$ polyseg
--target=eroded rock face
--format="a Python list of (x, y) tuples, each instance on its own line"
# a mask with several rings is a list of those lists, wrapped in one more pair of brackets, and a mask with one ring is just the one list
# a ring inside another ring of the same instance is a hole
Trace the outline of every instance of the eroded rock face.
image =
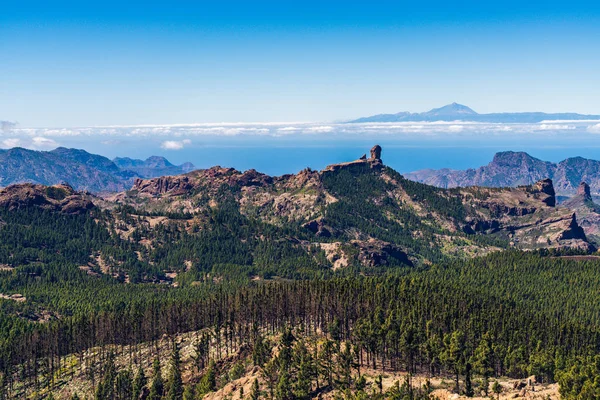
[(565, 221), (564, 225), (566, 225), (564, 229), (559, 236), (558, 240), (566, 240), (577, 239), (585, 241), (587, 240), (584, 230), (581, 226), (578, 225), (575, 212), (571, 217), (570, 221)]
[(370, 151), (370, 158), (374, 160), (381, 160), (381, 152), (382, 150), (381, 146), (377, 145), (375, 145)]
[(132, 188), (132, 190), (136, 190), (141, 193), (145, 193), (153, 195), (160, 195), (169, 193), (173, 195), (182, 194), (193, 188), (187, 176), (166, 176), (164, 177), (156, 178), (148, 180), (140, 179), (136, 179)]
[(16, 184), (0, 190), (0, 207), (6, 208), (10, 210), (21, 209), (31, 207), (37, 207), (60, 212), (67, 214), (82, 214), (94, 208), (94, 204), (68, 185), (64, 184), (51, 186), (46, 186), (35, 184)]
[(591, 198), (591, 190), (589, 185), (585, 182), (581, 182), (579, 186), (577, 191), (577, 195), (585, 196), (587, 198)]
[(572, 211), (562, 207), (556, 207), (556, 199), (552, 181), (548, 179), (543, 179), (530, 186), (523, 186), (516, 188), (490, 189), (474, 187), (463, 191), (463, 202), (468, 204), (469, 215), (466, 219), (468, 223), (461, 228), (466, 234), (495, 234), (499, 237), (504, 237), (509, 239), (512, 246), (525, 249), (530, 249), (547, 247), (552, 248), (567, 248), (590, 249), (587, 237)]
[(539, 181), (535, 183), (532, 187), (532, 193), (537, 194), (541, 197), (542, 202), (551, 207), (554, 207), (556, 204), (556, 196), (552, 180), (547, 178)]

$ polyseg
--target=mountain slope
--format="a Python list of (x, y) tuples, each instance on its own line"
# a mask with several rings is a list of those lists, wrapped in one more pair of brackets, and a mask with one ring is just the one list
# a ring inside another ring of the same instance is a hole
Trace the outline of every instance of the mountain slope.
[(592, 192), (597, 193), (600, 189), (600, 161), (585, 159), (580, 157), (570, 158), (558, 163), (553, 163), (540, 160), (522, 152), (501, 152), (496, 154), (490, 163), (477, 169), (457, 170), (444, 169), (438, 170), (425, 170), (417, 171), (406, 174), (408, 178), (424, 183), (444, 188), (475, 186), (502, 187), (511, 187), (531, 184), (541, 179), (548, 178), (552, 179), (557, 194), (564, 196), (570, 196), (576, 193), (580, 182), (589, 182)]
[[(331, 165), (321, 171), (305, 170), (297, 174), (274, 177), (251, 170), (243, 172), (230, 168), (215, 167), (182, 175), (136, 180), (131, 189), (103, 199), (76, 193), (67, 186), (48, 187), (30, 184), (14, 185), (0, 191), (0, 209), (23, 213), (32, 208), (67, 214), (83, 214), (92, 209), (96, 220), (115, 238), (112, 246), (101, 242), (89, 255), (79, 251), (83, 270), (120, 277), (128, 282), (148, 281), (171, 282), (174, 276), (186, 282), (231, 275), (237, 279), (259, 277), (307, 278), (332, 274), (339, 271), (378, 273), (388, 268), (407, 267), (451, 259), (477, 256), (504, 249), (574, 249), (588, 251), (593, 249), (572, 210), (557, 206), (552, 181), (546, 179), (529, 186), (499, 189), (476, 187), (447, 190), (411, 181), (385, 165), (380, 158), (380, 148), (375, 146), (371, 158)], [(122, 262), (131, 253), (136, 254), (135, 261)], [(87, 154), (77, 154), (78, 159), (85, 161)]]
[(348, 122), (354, 123), (393, 122), (421, 122), (450, 121), (461, 120), (466, 121), (496, 123), (536, 123), (548, 120), (573, 120), (600, 119), (600, 115), (585, 115), (574, 113), (554, 113), (532, 112), (510, 113), (499, 113), (479, 114), (468, 107), (457, 103), (453, 103), (448, 105), (425, 112), (419, 113), (401, 112), (394, 114), (380, 114), (356, 119)]
[(15, 148), (0, 151), (0, 188), (19, 183), (33, 183), (45, 185), (54, 185), (66, 182), (77, 190), (85, 190), (93, 192), (119, 192), (131, 187), (135, 178), (179, 174), (187, 172), (195, 167), (188, 163), (178, 166), (174, 166), (162, 157), (151, 157), (145, 161), (126, 159), (121, 159), (125, 165), (131, 165), (132, 169), (121, 167), (106, 157), (89, 153), (84, 150), (61, 148), (50, 151), (35, 151), (22, 148)]
[(14, 148), (0, 154), (0, 186), (7, 186), (12, 184), (25, 182), (52, 185), (67, 182), (78, 190), (87, 190), (96, 192), (107, 191), (117, 191), (124, 190), (127, 186), (127, 181), (134, 177), (123, 173), (107, 158), (90, 154), (81, 150), (73, 150), (61, 148), (48, 152), (28, 150), (21, 148)]
[[(353, 265), (374, 266), (398, 263), (411, 264), (434, 261), (449, 256), (470, 256), (504, 248), (590, 248), (573, 212), (557, 206), (552, 182), (544, 179), (533, 185), (510, 189), (469, 188), (458, 190), (445, 190), (407, 180), (376, 157), (330, 166), (319, 172), (307, 169), (296, 175), (273, 177), (251, 170), (242, 172), (229, 168), (215, 167), (179, 176), (137, 180), (131, 190), (117, 195), (109, 200), (132, 207), (138, 213), (176, 217), (204, 227), (210, 227), (215, 218), (212, 212), (225, 206), (239, 218), (290, 230), (294, 242), (316, 245), (323, 250), (334, 267)], [(133, 224), (127, 230), (139, 229)]]

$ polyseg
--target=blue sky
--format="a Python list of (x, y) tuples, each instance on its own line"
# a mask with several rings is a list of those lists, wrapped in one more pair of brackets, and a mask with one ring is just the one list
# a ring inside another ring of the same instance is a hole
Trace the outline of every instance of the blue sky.
[(137, 124), (165, 124), (202, 122), (333, 121), (386, 112), (421, 111), (455, 101), (468, 105), (480, 112), (529, 111), (600, 113), (600, 5), (589, 2), (486, 1), (470, 2), (332, 2), (302, 1), (252, 2), (218, 1), (211, 2), (11, 1), (4, 1), (0, 15), (0, 120), (18, 121), (20, 127), (64, 127)]

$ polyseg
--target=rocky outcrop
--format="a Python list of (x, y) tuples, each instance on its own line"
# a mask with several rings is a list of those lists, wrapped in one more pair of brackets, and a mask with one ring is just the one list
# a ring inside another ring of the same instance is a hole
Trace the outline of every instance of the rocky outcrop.
[(570, 220), (564, 221), (563, 224), (564, 228), (556, 240), (571, 240), (573, 239), (586, 241), (587, 239), (583, 228), (578, 225), (576, 215), (574, 212), (571, 216)]
[(467, 234), (479, 234), (494, 235), (507, 238), (514, 247), (527, 249), (547, 247), (558, 248), (573, 248), (591, 250), (586, 234), (579, 224), (575, 213), (565, 208), (556, 207), (556, 198), (552, 181), (548, 179), (543, 179), (530, 186), (523, 186), (516, 188), (493, 189), (477, 188), (467, 188), (462, 191), (463, 201), (471, 206), (467, 222), (462, 228)]
[(393, 244), (381, 240), (373, 239), (364, 241), (355, 240), (350, 242), (358, 251), (358, 260), (363, 266), (372, 267), (378, 267), (401, 263), (407, 265), (412, 266), (413, 264), (406, 253), (399, 247)]
[(381, 158), (381, 154), (382, 150), (381, 146), (375, 145), (370, 151), (370, 157), (371, 158), (367, 159), (365, 154), (358, 159), (354, 161), (335, 164), (328, 165), (322, 172), (334, 172), (339, 170), (344, 169), (355, 167), (363, 167), (367, 166), (373, 169), (381, 169), (383, 165)]
[(550, 207), (554, 207), (556, 204), (556, 196), (552, 180), (547, 178), (539, 181), (535, 183), (532, 187), (530, 191), (532, 193), (545, 204)]
[(82, 194), (76, 192), (69, 186), (64, 184), (51, 186), (47, 186), (32, 184), (17, 184), (0, 190), (0, 207), (10, 210), (22, 209), (32, 207), (37, 207), (67, 214), (82, 214), (94, 208), (94, 204)]
[(590, 186), (585, 182), (581, 182), (578, 188), (576, 195), (582, 196), (587, 199), (592, 199)]
[(271, 185), (273, 182), (273, 178), (265, 174), (260, 173), (253, 169), (246, 171), (240, 175), (236, 174), (232, 175), (229, 180), (229, 183), (233, 185), (237, 185), (241, 187), (257, 186), (261, 187)]
[(187, 176), (167, 176), (148, 180), (140, 179), (136, 179), (132, 188), (132, 190), (138, 191), (139, 193), (148, 194), (154, 196), (169, 194), (170, 195), (181, 195), (192, 189), (192, 184)]
[(377, 145), (375, 145), (370, 151), (370, 155), (372, 160), (381, 160), (381, 153), (382, 149), (381, 146)]
[(583, 229), (587, 237), (598, 245), (600, 245), (600, 206), (595, 203), (592, 197), (590, 186), (585, 182), (581, 182), (576, 195), (561, 204), (561, 206), (567, 208), (575, 213), (578, 223)]
[(334, 236), (337, 232), (336, 230), (327, 224), (324, 218), (317, 218), (317, 219), (310, 221), (302, 226), (307, 229), (313, 233), (318, 237), (324, 237), (326, 238)]

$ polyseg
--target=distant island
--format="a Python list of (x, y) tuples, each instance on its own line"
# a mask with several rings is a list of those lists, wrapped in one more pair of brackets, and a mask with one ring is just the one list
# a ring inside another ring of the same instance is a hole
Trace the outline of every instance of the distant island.
[(402, 112), (394, 114), (381, 114), (355, 119), (347, 123), (374, 123), (397, 122), (425, 122), (448, 121), (458, 121), (456, 120), (475, 122), (500, 123), (538, 123), (544, 121), (569, 120), (600, 120), (600, 115), (587, 115), (575, 113), (555, 113), (533, 112), (505, 113), (497, 113), (479, 114), (470, 107), (456, 103), (454, 103), (425, 112), (420, 113)]

